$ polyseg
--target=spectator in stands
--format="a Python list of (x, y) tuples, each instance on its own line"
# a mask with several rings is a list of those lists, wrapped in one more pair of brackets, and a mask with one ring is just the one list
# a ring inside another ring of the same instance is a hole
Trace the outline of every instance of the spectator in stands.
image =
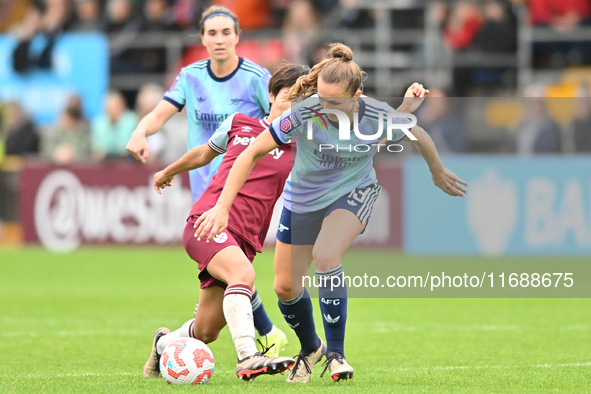
[(39, 138), (37, 130), (31, 119), (19, 103), (15, 101), (7, 103), (5, 110), (5, 115), (4, 126), (6, 135), (5, 148), (5, 155), (25, 156), (38, 153), (39, 149)]
[[(344, 5), (342, 0), (311, 0), (314, 6), (317, 11), (324, 15), (328, 14), (340, 4), (342, 6)], [(350, 4), (357, 2), (357, 0), (344, 0)]]
[(105, 27), (101, 17), (101, 5), (99, 0), (75, 0), (75, 19), (70, 29), (71, 31), (80, 32), (94, 32), (103, 31)]
[(464, 50), (470, 46), (480, 31), (484, 22), (484, 17), (479, 6), (474, 1), (468, 0), (459, 0), (452, 8), (447, 19), (444, 24), (444, 38), (447, 45), (454, 50)]
[(106, 7), (106, 16), (107, 22), (106, 31), (109, 33), (132, 32), (137, 32), (140, 27), (140, 20), (134, 14), (133, 3), (129, 0), (108, 0)]
[(268, 27), (271, 17), (271, 8), (269, 0), (212, 0), (212, 5), (222, 6), (232, 10), (236, 15), (240, 23), (241, 30), (253, 30)]
[[(583, 24), (589, 24), (591, 21), (591, 0), (528, 0), (531, 24), (538, 26), (545, 26), (550, 27), (559, 32), (568, 32)], [(534, 44), (534, 65), (538, 67), (543, 67), (562, 68), (571, 65), (591, 64), (591, 44), (580, 42), (562, 42), (558, 43), (548, 42), (539, 42)]]
[(575, 107), (575, 117), (571, 125), (573, 135), (575, 151), (579, 153), (587, 153), (591, 152), (591, 100), (587, 93), (582, 97), (578, 98)]
[(133, 5), (130, 0), (108, 0), (106, 9), (107, 13), (107, 19), (106, 32), (110, 34), (110, 42), (111, 72), (115, 74), (122, 73), (129, 73), (141, 71), (141, 67), (133, 51), (129, 49), (129, 45), (135, 38), (140, 31), (141, 25), (141, 20), (133, 14)]
[[(142, 24), (141, 28), (143, 32), (171, 32), (179, 29), (173, 19), (171, 11), (166, 0), (146, 0), (143, 4)], [(150, 48), (135, 49), (129, 52), (137, 62), (138, 71), (155, 73), (156, 72), (166, 72), (166, 48), (155, 46)]]
[[(17, 34), (19, 42), (13, 53), (13, 63), (14, 69), (18, 72), (27, 72), (35, 68), (47, 69), (51, 69), (52, 61), (52, 53), (56, 38), (68, 27), (71, 22), (71, 12), (69, 0), (35, 0), (31, 4), (24, 19), (17, 29)], [(39, 55), (35, 57), (30, 50), (31, 42), (36, 35), (43, 35), (45, 38), (44, 46)]]
[(515, 52), (517, 47), (517, 20), (512, 11), (511, 5), (509, 0), (487, 0), (483, 6), (484, 23), (478, 32), (470, 48), (478, 49), (489, 52)]
[[(137, 119), (142, 119), (152, 111), (164, 97), (164, 89), (155, 83), (147, 83), (142, 86), (137, 95), (135, 112)], [(164, 133), (157, 133), (147, 137), (146, 139), (150, 149), (150, 154), (149, 159), (159, 159), (161, 154), (164, 149), (168, 135), (167, 130), (163, 127)], [(186, 145), (183, 150), (183, 155), (186, 151)]]
[(0, 0), (0, 8), (2, 11), (0, 14), (0, 33), (8, 32), (17, 26), (24, 19), (26, 15), (29, 10), (30, 4), (30, 0)]
[(195, 21), (199, 19), (199, 17), (205, 8), (207, 1), (203, 0), (177, 0), (174, 4), (172, 11), (174, 20), (177, 25), (178, 26), (183, 29), (194, 27)]
[(168, 4), (166, 0), (146, 0), (144, 4), (143, 11), (142, 31), (150, 32), (173, 31), (178, 30), (178, 27), (175, 22)]
[(544, 89), (539, 86), (530, 86), (524, 90), (524, 97), (526, 109), (526, 114), (523, 120), (516, 130), (515, 145), (515, 151), (521, 155), (529, 155), (543, 153), (557, 153), (561, 152), (561, 137), (559, 127), (555, 121), (549, 114), (547, 110), (544, 94)]
[[(164, 161), (168, 163), (176, 161), (179, 157), (186, 153), (187, 147), (187, 138), (188, 128), (186, 118), (186, 112), (175, 114), (162, 128), (162, 132), (157, 133), (147, 137), (147, 141), (150, 149), (150, 155), (148, 161), (155, 158)], [(138, 119), (142, 119), (152, 111), (164, 96), (164, 89), (159, 85), (152, 83), (147, 83), (139, 90), (136, 100), (136, 115)]]
[(361, 0), (340, 0), (339, 5), (341, 6), (339, 27), (350, 28), (348, 29), (365, 28), (369, 28), (374, 26), (374, 20), (372, 14), (369, 10), (356, 8), (354, 6)]
[(79, 95), (75, 93), (68, 96), (65, 107), (72, 107), (76, 108), (82, 115), (84, 113), (82, 99)]
[(47, 159), (55, 162), (59, 164), (67, 164), (76, 161), (81, 161), (88, 160), (91, 156), (91, 137), (89, 124), (83, 115), (81, 106), (79, 104), (80, 100), (79, 96), (75, 96), (68, 100), (65, 107), (60, 116), (58, 124), (42, 135), (42, 156)]
[(418, 116), (419, 122), (430, 135), (439, 153), (461, 153), (465, 151), (466, 145), (464, 130), (464, 126), (460, 117), (454, 109), (454, 99), (450, 98), (443, 90), (436, 88), (431, 88), (429, 98), (423, 105)]
[(109, 92), (105, 101), (105, 113), (93, 121), (91, 129), (92, 137), (92, 148), (94, 157), (98, 159), (131, 158), (126, 149), (127, 142), (130, 138), (133, 131), (138, 121), (134, 113), (128, 109), (123, 96), (120, 92), (114, 90)]
[(573, 29), (582, 23), (588, 23), (591, 17), (591, 2), (587, 0), (528, 0), (531, 24), (541, 26), (550, 26), (559, 31), (567, 31)]
[(318, 27), (318, 18), (317, 13), (310, 0), (293, 0), (289, 5), (283, 29), (283, 37), (285, 52), (285, 58), (291, 62), (303, 64), (308, 63), (304, 55), (314, 36)]

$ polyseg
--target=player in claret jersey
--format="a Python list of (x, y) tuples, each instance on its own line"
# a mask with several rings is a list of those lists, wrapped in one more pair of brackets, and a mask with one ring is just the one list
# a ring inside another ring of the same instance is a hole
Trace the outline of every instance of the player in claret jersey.
[(295, 361), (287, 357), (269, 357), (258, 352), (255, 343), (251, 298), (255, 275), (252, 263), (256, 253), (262, 251), (262, 246), (268, 231), (274, 205), (281, 195), (287, 178), (291, 170), (292, 148), (290, 144), (283, 145), (272, 151), (255, 166), (244, 187), (236, 198), (230, 214), (226, 230), (210, 241), (196, 239), (194, 225), (198, 217), (215, 205), (222, 191), (231, 168), (238, 156), (254, 141), (256, 137), (268, 128), (271, 122), (289, 108), (290, 103), (281, 100), (298, 78), (310, 72), (307, 67), (298, 65), (285, 65), (273, 75), (269, 83), (271, 110), (267, 118), (257, 119), (238, 113), (231, 115), (220, 127), (207, 143), (193, 149), (176, 162), (154, 175), (154, 187), (160, 194), (162, 188), (171, 185), (175, 175), (206, 165), (220, 154), (225, 154), (218, 171), (201, 197), (194, 205), (187, 222), (183, 236), (184, 245), (189, 256), (197, 262), (200, 270), (201, 289), (195, 318), (188, 321), (179, 329), (171, 333), (165, 327), (157, 331), (150, 357), (144, 368), (144, 374), (158, 375), (158, 358), (167, 345), (178, 338), (190, 336), (209, 343), (215, 340), (224, 326), (228, 324), (238, 355), (237, 376), (246, 380), (262, 374), (275, 374), (292, 367)]
[[(224, 7), (212, 6), (202, 13), (200, 23), (201, 40), (210, 55), (210, 59), (200, 61), (183, 68), (174, 83), (154, 110), (139, 123), (128, 144), (127, 148), (137, 160), (145, 162), (149, 153), (149, 149), (146, 137), (159, 131), (172, 116), (179, 111), (186, 107), (188, 124), (188, 150), (206, 144), (213, 134), (228, 117), (237, 112), (260, 119), (269, 112), (269, 97), (268, 84), (271, 76), (267, 70), (237, 55), (236, 48), (240, 35), (239, 21), (234, 13)], [(269, 353), (278, 355), (280, 350), (287, 342), (285, 334), (275, 327), (267, 315), (257, 291), (254, 290), (252, 300), (255, 327), (260, 335), (266, 337), (277, 344)], [(190, 183), (194, 202), (200, 197), (218, 170), (222, 157), (218, 156), (209, 163), (189, 172)]]

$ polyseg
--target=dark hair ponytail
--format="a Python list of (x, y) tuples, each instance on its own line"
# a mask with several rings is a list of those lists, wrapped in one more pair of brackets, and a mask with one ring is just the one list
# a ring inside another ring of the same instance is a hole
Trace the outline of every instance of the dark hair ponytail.
[(269, 82), (269, 93), (276, 97), (282, 89), (287, 87), (290, 88), (295, 84), (300, 77), (308, 75), (310, 71), (309, 67), (302, 65), (287, 63), (285, 63), (273, 74)]

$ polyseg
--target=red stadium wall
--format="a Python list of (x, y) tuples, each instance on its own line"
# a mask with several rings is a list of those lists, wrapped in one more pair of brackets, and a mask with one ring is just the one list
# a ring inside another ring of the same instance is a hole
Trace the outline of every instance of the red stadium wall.
[[(60, 251), (72, 250), (83, 244), (180, 244), (185, 221), (192, 206), (192, 199), (187, 176), (175, 178), (174, 187), (165, 189), (161, 197), (152, 188), (153, 173), (161, 169), (163, 165), (143, 165), (130, 162), (121, 162), (59, 166), (31, 161), (27, 161), (20, 174), (19, 197), (21, 222), (24, 232), (24, 241), (30, 243), (41, 243), (49, 249)], [(402, 223), (401, 219), (402, 205), (402, 170), (396, 163), (378, 162), (375, 167), (383, 191), (374, 208), (374, 212), (365, 233), (356, 240), (355, 245), (362, 247), (400, 248), (402, 244)], [(268, 240), (271, 244), (276, 230), (272, 228)]]

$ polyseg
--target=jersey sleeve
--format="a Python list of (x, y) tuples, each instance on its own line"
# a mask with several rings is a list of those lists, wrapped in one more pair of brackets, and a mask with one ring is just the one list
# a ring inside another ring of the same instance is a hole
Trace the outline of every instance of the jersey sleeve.
[[(395, 114), (391, 119), (391, 123), (395, 125), (399, 125), (410, 124), (411, 120), (401, 114), (401, 116), (395, 116), (399, 114), (395, 109), (388, 105), (384, 103), (380, 103), (381, 105), (372, 102), (373, 106), (367, 111), (373, 112), (373, 116), (376, 116), (376, 114), (382, 112), (383, 114), (382, 118), (384, 134), (388, 128), (388, 119), (390, 118), (390, 114)], [(407, 136), (401, 128), (396, 128), (392, 130), (392, 137), (391, 141), (396, 143), (401, 141)]]
[[(405, 132), (400, 128), (396, 128), (392, 130), (392, 142), (397, 143), (402, 141), (406, 136)], [(394, 116), (392, 120), (392, 124), (400, 125), (409, 124), (412, 122), (409, 118), (402, 116), (398, 117)], [(384, 129), (382, 130), (387, 130), (388, 124), (387, 117), (383, 117), (385, 118), (384, 123)], [(398, 113), (394, 109), (390, 107), (390, 113)]]
[(209, 140), (208, 145), (211, 149), (218, 153), (223, 154), (226, 152), (229, 138), (229, 132), (231, 131), (232, 127), (233, 120), (236, 113), (234, 113), (225, 120), (217, 129)]
[(264, 69), (264, 73), (262, 77), (258, 81), (256, 92), (256, 101), (265, 114), (267, 114), (270, 112), (269, 93), (268, 87), (271, 76), (268, 70)]
[(176, 78), (174, 82), (170, 88), (165, 94), (163, 99), (169, 102), (173, 105), (178, 108), (179, 112), (183, 109), (186, 103), (186, 99), (185, 88), (186, 84), (185, 77), (185, 73), (184, 68)]
[(285, 111), (282, 115), (274, 120), (269, 126), (269, 130), (273, 138), (278, 145), (282, 145), (288, 143), (293, 138), (304, 133), (304, 130), (302, 116), (300, 110), (296, 107)]

